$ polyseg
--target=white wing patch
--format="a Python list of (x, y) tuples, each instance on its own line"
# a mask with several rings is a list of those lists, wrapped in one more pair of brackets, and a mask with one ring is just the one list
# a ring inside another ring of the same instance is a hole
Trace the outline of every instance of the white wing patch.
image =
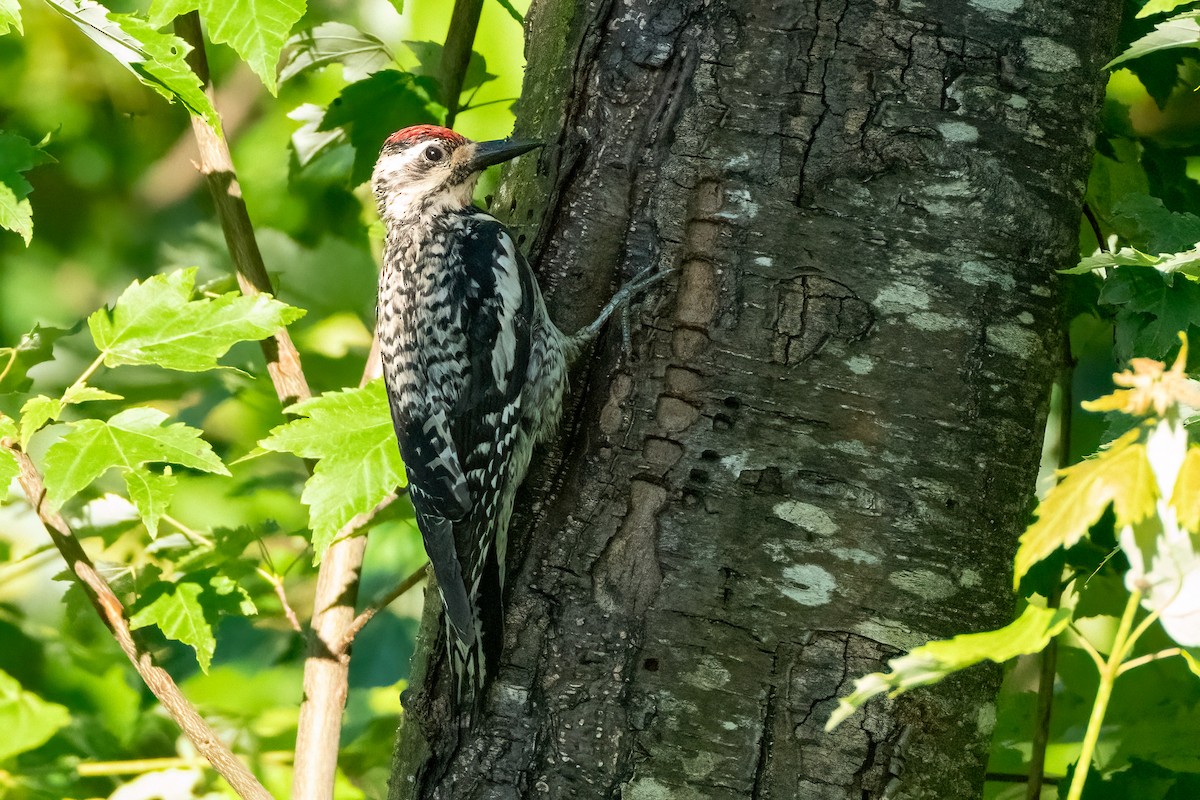
[(500, 392), (506, 392), (514, 365), (516, 346), (516, 317), (522, 302), (522, 293), (514, 244), (507, 232), (501, 232), (498, 238), (502, 252), (497, 253), (494, 266), (496, 293), (500, 303), (498, 318), (499, 332), (491, 354), (493, 377)]

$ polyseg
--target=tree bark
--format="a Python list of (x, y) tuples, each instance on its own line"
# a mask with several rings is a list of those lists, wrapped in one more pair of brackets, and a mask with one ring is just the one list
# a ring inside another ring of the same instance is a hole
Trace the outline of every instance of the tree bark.
[(445, 681), (431, 612), (424, 630), (431, 660), (417, 666), (393, 776), (391, 798), (621, 798), (628, 800), (970, 798), (980, 796), (999, 671), (979, 668), (935, 688), (872, 704), (830, 735), (822, 725), (855, 679), (927, 639), (996, 627), (1011, 620), (1010, 559), (1030, 509), (1050, 381), (1061, 363), (1055, 269), (1072, 263), (1105, 61), (1114, 45), (1120, 3), (1100, 0), (538, 0), (529, 14), (528, 75), (518, 114), (521, 135), (550, 143), (540, 157), (519, 163), (491, 205), (520, 232), (563, 330), (582, 327), (619, 283), (653, 263), (678, 272), (651, 292), (635, 321), (633, 358), (623, 358), (620, 333), (612, 329), (573, 377), (573, 398), (558, 444), (539, 451), (514, 517), (505, 661), (473, 729), (461, 731), (445, 720)]

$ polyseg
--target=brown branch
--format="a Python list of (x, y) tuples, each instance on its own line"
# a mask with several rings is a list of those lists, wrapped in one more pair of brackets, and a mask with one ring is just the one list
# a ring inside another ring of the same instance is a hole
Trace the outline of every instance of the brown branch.
[(459, 102), (471, 56), (484, 0), (455, 0), (453, 11), (442, 53), (439, 78), (442, 90), (442, 101), (447, 110), (445, 126), (452, 128), (459, 109)]
[(337, 648), (339, 653), (348, 651), (358, 633), (374, 616), (423, 580), (427, 576), (427, 562), (386, 593), (380, 595), (355, 617), (346, 630)]
[[(224, 135), (220, 129), (211, 127), (200, 117), (193, 115), (191, 119), (193, 132), (200, 152), (199, 169), (206, 179), (237, 275), (243, 294), (274, 293), (247, 211)], [(284, 406), (311, 397), (311, 392), (302, 369), (299, 354), (286, 328), (282, 328), (270, 338), (261, 342), (269, 373)], [(209, 77), (209, 72), (198, 12), (193, 11), (175, 19), (175, 32), (193, 48), (186, 58), (205, 86), (210, 99), (214, 97)]]
[[(332, 800), (341, 721), (348, 691), (349, 652), (339, 652), (331, 645), (340, 642), (353, 619), (366, 538), (356, 534), (396, 497), (394, 493), (375, 509), (352, 519), (325, 553), (319, 570), (303, 678), (304, 696), (297, 731), (292, 799), (297, 800)], [(200, 152), (200, 171), (206, 176), (243, 293), (272, 292), (223, 134), (193, 116), (192, 125)], [(294, 344), (285, 328), (264, 344), (264, 352), (276, 391), (285, 406), (311, 396)], [(212, 97), (212, 91), (199, 17), (194, 11), (175, 19), (175, 32), (193, 48), (187, 59)], [(379, 374), (377, 343), (369, 356), (362, 384)]]
[(13, 440), (4, 439), (0, 445), (16, 458), (20, 469), (18, 479), (28, 500), (43, 523), (47, 532), (99, 615), (147, 686), (197, 749), (241, 797), (247, 800), (273, 800), (269, 793), (246, 766), (239, 760), (191, 705), (168, 673), (154, 663), (149, 651), (130, 628), (121, 602), (104, 578), (100, 575), (63, 517), (45, 505), (45, 487), (41, 476), (28, 456)]

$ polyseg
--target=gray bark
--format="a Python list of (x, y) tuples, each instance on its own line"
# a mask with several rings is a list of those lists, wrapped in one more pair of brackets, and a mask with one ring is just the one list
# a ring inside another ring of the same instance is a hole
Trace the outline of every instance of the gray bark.
[(1054, 269), (1072, 263), (1096, 108), (1120, 10), (1116, 0), (538, 0), (529, 15), (528, 78), (519, 111), (520, 135), (550, 141), (542, 156), (519, 165), (492, 204), (521, 231), (562, 328), (583, 326), (617, 284), (652, 263), (678, 272), (652, 293), (635, 322), (633, 358), (626, 360), (615, 328), (573, 377), (573, 398), (558, 445), (541, 451), (517, 505), (504, 664), (475, 728), (460, 732), (445, 720), (446, 677), (437, 657), (419, 667), (399, 743), (391, 797), (480, 798), (767, 799), (968, 798), (980, 795), (998, 672), (978, 669), (930, 690), (874, 703), (830, 735), (822, 726), (853, 680), (924, 640), (1000, 626), (1011, 619), (1010, 563), (1030, 506), (1049, 385), (1061, 361)]

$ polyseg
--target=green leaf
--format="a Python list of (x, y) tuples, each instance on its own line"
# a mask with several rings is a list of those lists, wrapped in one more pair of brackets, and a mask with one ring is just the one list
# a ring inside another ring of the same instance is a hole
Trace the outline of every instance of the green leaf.
[(1151, 253), (1163, 254), (1195, 248), (1200, 240), (1200, 217), (1190, 213), (1173, 212), (1165, 207), (1161, 199), (1144, 194), (1131, 194), (1117, 200), (1108, 219), (1117, 233), (1135, 248)]
[(143, 467), (127, 470), (124, 476), (130, 500), (138, 510), (151, 538), (157, 538), (159, 521), (168, 509), (176, 487), (177, 479), (171, 474), (169, 465), (161, 475), (153, 472)]
[(48, 502), (57, 508), (114, 466), (125, 471), (135, 470), (147, 463), (172, 463), (199, 470), (224, 475), (230, 474), (207, 442), (200, 438), (201, 432), (182, 423), (161, 427), (168, 416), (159, 410), (150, 408), (132, 408), (121, 412), (106, 422), (98, 420), (84, 420), (73, 424), (73, 429), (48, 449), (44, 461)]
[[(417, 57), (420, 67), (415, 73), (435, 79), (443, 73), (441, 64), (444, 47), (441, 43), (430, 41), (404, 41), (405, 46)], [(486, 71), (486, 60), (478, 52), (472, 51), (463, 79), (462, 92), (467, 92), (499, 77)]]
[[(14, 454), (4, 447), (0, 447), (0, 502), (7, 498), (9, 484), (19, 473), (19, 465)], [(17, 427), (15, 422), (10, 418), (0, 415), (0, 439), (17, 439)]]
[(131, 610), (130, 625), (134, 629), (155, 625), (168, 637), (192, 647), (202, 670), (207, 672), (216, 646), (214, 629), (223, 615), (251, 615), (257, 611), (246, 592), (235, 582), (211, 569), (185, 575), (178, 582), (156, 581), (138, 599)]
[(59, 419), (64, 408), (68, 405), (99, 400), (121, 400), (121, 396), (83, 384), (70, 386), (61, 399), (39, 395), (28, 400), (22, 408), (20, 422), (20, 440), (22, 448), (27, 448), (30, 439), (34, 434), (48, 423)]
[(293, 27), (304, 14), (306, 7), (304, 0), (200, 0), (200, 12), (213, 43), (228, 43), (260, 78), (273, 96), (277, 93), (276, 68), (284, 45)]
[(1109, 269), (1128, 266), (1139, 267), (1155, 267), (1161, 262), (1160, 258), (1126, 247), (1115, 253), (1101, 253), (1083, 258), (1077, 266), (1069, 269), (1059, 270), (1061, 274), (1086, 274), (1097, 269)]
[(15, 28), (18, 34), (23, 34), (22, 19), (21, 21), (19, 4), (17, 0), (0, 0), (0, 35), (8, 33), (10, 29)]
[(31, 332), (24, 335), (15, 347), (0, 347), (0, 394), (27, 391), (33, 382), (27, 375), (30, 369), (53, 358), (53, 345), (60, 338), (74, 331), (60, 328), (35, 326)]
[(335, 63), (341, 63), (343, 70), (343, 77), (349, 82), (360, 80), (383, 69), (395, 66), (395, 57), (382, 41), (349, 25), (335, 22), (327, 22), (293, 36), (286, 44), (280, 66), (279, 81), (284, 82), (306, 70), (319, 68)]
[(1041, 652), (1052, 638), (1064, 630), (1072, 618), (1072, 608), (1050, 609), (1029, 605), (1017, 620), (998, 630), (957, 636), (950, 640), (934, 641), (913, 649), (910, 653), (889, 661), (890, 672), (870, 674), (856, 680), (854, 693), (838, 700), (838, 706), (826, 724), (826, 730), (832, 730), (870, 699), (884, 692), (894, 696), (916, 687), (936, 683), (951, 674), (986, 660), (1002, 663), (1020, 655)]
[(113, 56), (142, 82), (169, 100), (178, 100), (193, 114), (202, 118), (211, 126), (215, 127), (220, 123), (198, 77), (186, 63), (185, 57), (191, 48), (181, 39), (171, 34), (158, 32), (152, 24), (133, 15), (111, 14), (107, 8), (92, 0), (48, 0), (54, 8), (76, 24), (81, 31)]
[(16, 679), (0, 670), (0, 730), (4, 730), (4, 736), (0, 736), (0, 762), (43, 745), (58, 731), (70, 722), (70, 713), (66, 707), (45, 701), (36, 695), (23, 689)]
[(1139, 19), (1158, 14), (1171, 12), (1182, 6), (1194, 4), (1197, 0), (1149, 0), (1140, 10), (1135, 17)]
[[(33, 188), (22, 174), (34, 167), (55, 160), (38, 147), (16, 134), (0, 131), (0, 227), (16, 232), (22, 237), (26, 246), (31, 243), (33, 226), (31, 205), (27, 198)], [(0, 0), (0, 35), (7, 30), (4, 20), (4, 5), (7, 0)]]
[(1036, 519), (1021, 537), (1014, 565), (1014, 585), (1019, 585), (1021, 579), (1032, 566), (1060, 548), (1069, 548), (1080, 540), (1111, 504), (1114, 508), (1118, 527), (1135, 524), (1154, 513), (1158, 492), (1144, 444), (1136, 443), (1138, 432), (1133, 430), (1096, 456), (1061, 471), (1058, 483), (1038, 506)]
[(437, 97), (436, 83), (427, 77), (418, 78), (408, 73), (392, 70), (383, 70), (346, 87), (330, 105), (318, 127), (318, 131), (331, 131), (337, 128), (345, 129), (356, 153), (350, 181), (354, 187), (369, 180), (380, 148), (388, 135), (396, 130), (415, 124), (440, 122), (445, 111), (433, 98)]
[(148, 21), (153, 28), (160, 29), (178, 17), (199, 9), (199, 0), (152, 0), (148, 13)]
[(61, 399), (39, 395), (26, 401), (21, 410), (20, 425), (20, 441), (22, 448), (26, 448), (31, 437), (46, 424), (59, 418), (64, 405)]
[(381, 381), (377, 379), (363, 388), (325, 394), (295, 405), (288, 412), (302, 417), (276, 428), (259, 445), (266, 450), (291, 453), (302, 458), (318, 460), (313, 475), (307, 482), (301, 499), (309, 508), (315, 554), (318, 561), (340, 529), (358, 514), (371, 510), (391, 492), (407, 482), (394, 433), (386, 392)]
[[(1100, 303), (1118, 307), (1121, 312), (1142, 314), (1146, 316), (1118, 319), (1118, 338), (1127, 337), (1133, 340), (1126, 346), (1138, 355), (1154, 358), (1163, 358), (1178, 342), (1178, 333), (1200, 323), (1200, 285), (1185, 276), (1162, 275), (1155, 271), (1137, 269), (1131, 270), (1118, 269), (1105, 280), (1099, 298)], [(1123, 325), (1129, 326), (1121, 331)]]
[(1110, 69), (1115, 66), (1154, 52), (1177, 48), (1200, 48), (1200, 12), (1191, 12), (1176, 16), (1159, 24), (1148, 34), (1136, 40), (1120, 55), (1105, 65), (1105, 69)]
[(152, 625), (157, 626), (167, 637), (191, 646), (194, 650), (201, 669), (207, 672), (216, 644), (211, 624), (207, 618), (200, 599), (205, 587), (193, 582), (174, 583), (161, 581), (150, 587), (136, 603), (130, 619), (131, 628), (138, 629)]
[(1170, 500), (1171, 506), (1176, 510), (1178, 524), (1192, 533), (1200, 533), (1200, 447), (1189, 447), (1176, 479)]
[(0, 226), (21, 236), (26, 246), (30, 244), (32, 238), (33, 224), (31, 203), (26, 199), (19, 199), (10, 187), (4, 184), (0, 184)]
[(233, 292), (213, 299), (191, 300), (196, 272), (194, 268), (152, 277), (141, 283), (135, 281), (118, 299), (112, 311), (102, 309), (91, 315), (88, 321), (96, 346), (102, 351), (107, 367), (129, 364), (152, 364), (174, 370), (194, 372), (216, 368), (218, 359), (236, 342), (262, 339), (305, 314), (302, 310), (290, 307), (266, 295), (244, 296)]

